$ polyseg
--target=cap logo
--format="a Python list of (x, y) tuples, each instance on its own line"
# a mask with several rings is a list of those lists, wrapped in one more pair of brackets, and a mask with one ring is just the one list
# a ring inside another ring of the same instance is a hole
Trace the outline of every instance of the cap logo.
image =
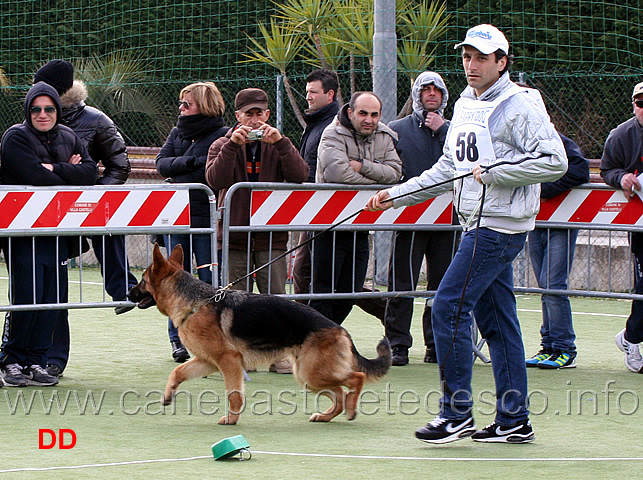
[(470, 37), (477, 37), (482, 38), (486, 40), (491, 40), (493, 35), (489, 32), (478, 30), (476, 31), (470, 31), (467, 36)]

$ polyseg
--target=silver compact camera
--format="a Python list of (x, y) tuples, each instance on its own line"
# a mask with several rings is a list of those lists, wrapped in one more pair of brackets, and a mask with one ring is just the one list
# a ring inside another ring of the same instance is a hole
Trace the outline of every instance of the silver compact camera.
[(248, 141), (255, 141), (263, 139), (264, 135), (264, 131), (260, 129), (252, 129), (248, 134)]

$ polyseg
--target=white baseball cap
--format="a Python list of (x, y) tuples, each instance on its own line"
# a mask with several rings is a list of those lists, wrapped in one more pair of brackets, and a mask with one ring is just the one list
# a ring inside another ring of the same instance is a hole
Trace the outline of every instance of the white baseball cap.
[(494, 26), (487, 24), (483, 24), (473, 27), (468, 30), (464, 41), (455, 45), (454, 49), (456, 49), (466, 44), (475, 48), (485, 55), (489, 55), (499, 49), (503, 51), (505, 54), (509, 54), (509, 45), (507, 40), (502, 32)]
[(639, 95), (643, 94), (643, 82), (640, 82), (635, 86), (633, 91), (632, 98), (633, 99)]

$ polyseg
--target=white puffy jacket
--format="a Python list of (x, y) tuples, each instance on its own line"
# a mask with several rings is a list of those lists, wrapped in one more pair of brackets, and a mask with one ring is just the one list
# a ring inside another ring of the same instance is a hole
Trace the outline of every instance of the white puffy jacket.
[[(540, 207), (540, 183), (556, 181), (567, 171), (567, 159), (563, 144), (543, 106), (541, 98), (526, 90), (511, 96), (497, 107), (490, 118), (489, 123), (496, 163), (482, 175), (482, 181), (487, 185), (480, 225), (506, 233), (518, 233), (532, 230), (535, 225), (535, 219)], [(471, 176), (423, 191), (418, 190), (454, 178), (455, 172), (453, 157), (448, 145), (448, 132), (442, 156), (432, 168), (400, 185), (388, 189), (389, 196), (393, 197), (419, 191), (393, 201), (394, 207), (413, 205), (454, 189), (454, 203), (462, 224), (467, 228), (477, 218), (482, 190), (482, 186)], [(505, 74), (477, 100), (491, 101), (507, 90), (516, 86), (509, 78), (509, 73)], [(460, 97), (476, 99), (473, 88), (467, 87)]]

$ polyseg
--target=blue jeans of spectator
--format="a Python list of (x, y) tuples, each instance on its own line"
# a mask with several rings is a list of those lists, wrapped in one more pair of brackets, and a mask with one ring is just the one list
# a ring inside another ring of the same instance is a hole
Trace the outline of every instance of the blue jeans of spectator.
[(91, 237), (93, 251), (101, 267), (101, 273), (104, 279), (105, 291), (111, 296), (114, 301), (126, 300), (126, 293), (134, 286), (138, 283), (137, 278), (130, 272), (125, 245), (126, 237), (122, 235), (97, 235)]
[[(461, 419), (471, 416), (473, 406), (471, 384), (473, 362), (472, 323), (471, 311), (475, 316), (477, 325), (489, 348), (496, 389), (496, 422), (502, 425), (510, 425), (528, 418), (527, 378), (522, 337), (516, 310), (516, 301), (513, 289), (513, 271), (512, 262), (523, 248), (527, 234), (506, 234), (480, 227), (475, 247), (476, 229), (464, 233), (459, 247), (436, 293), (433, 304), (432, 319), (438, 361), (443, 378), (443, 395), (440, 401), (441, 416), (448, 419)], [(462, 309), (458, 319), (458, 312), (461, 301)], [(464, 281), (470, 273), (465, 289)]]
[[(529, 233), (529, 253), (539, 287), (545, 289), (567, 290), (568, 286), (568, 277), (572, 266), (578, 230), (556, 229), (537, 229)], [(541, 298), (543, 321), (540, 332), (542, 348), (546, 350), (566, 352), (575, 352), (576, 348), (570, 301), (567, 295), (551, 295), (543, 294)]]
[[(168, 249), (168, 255), (176, 245), (181, 244), (184, 252), (184, 259), (183, 266), (186, 271), (192, 272), (192, 266), (193, 258), (195, 258), (198, 266), (197, 274), (199, 279), (207, 283), (212, 284), (212, 271), (211, 266), (212, 262), (211, 251), (211, 236), (207, 234), (193, 234), (191, 242), (189, 234), (174, 234), (165, 238), (165, 244)], [(179, 341), (178, 329), (172, 323), (171, 319), (168, 319), (168, 331), (170, 342)]]

